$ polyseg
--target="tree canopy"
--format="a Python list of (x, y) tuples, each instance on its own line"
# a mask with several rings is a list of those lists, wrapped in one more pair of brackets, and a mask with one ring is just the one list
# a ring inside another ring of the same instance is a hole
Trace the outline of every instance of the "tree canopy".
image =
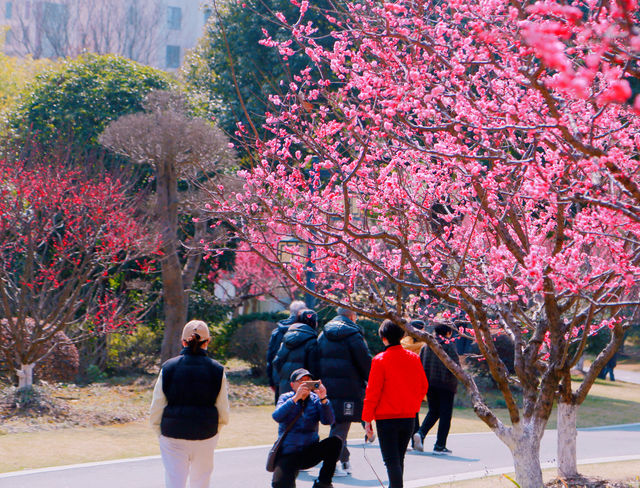
[[(202, 108), (208, 115), (215, 116), (221, 128), (233, 135), (238, 121), (249, 128), (249, 121), (246, 116), (242, 104), (258, 129), (264, 119), (264, 114), (269, 104), (267, 95), (286, 92), (293, 75), (309, 65), (310, 59), (302, 50), (290, 45), (290, 51), (283, 55), (260, 42), (266, 35), (279, 40), (286, 39), (288, 30), (285, 23), (295, 23), (300, 16), (298, 8), (288, 0), (249, 0), (245, 2), (225, 2), (212, 9), (212, 14), (207, 25), (205, 34), (185, 62), (183, 73), (188, 88), (198, 99)], [(314, 19), (321, 43), (330, 44), (333, 39), (329, 36), (330, 25), (316, 9), (328, 5), (324, 0), (310, 7), (303, 21)], [(239, 90), (242, 102), (238, 95)]]
[[(240, 238), (304, 290), (334, 305), (346, 306), (370, 318), (395, 320), (417, 338), (426, 341), (468, 389), (475, 411), (512, 451), (518, 484), (526, 488), (543, 486), (538, 447), (555, 400), (559, 405), (559, 462), (563, 475), (575, 475), (575, 441), (571, 453), (571, 413), (587, 394), (601, 367), (619, 346), (627, 326), (618, 313), (636, 301), (634, 288), (640, 277), (640, 185), (637, 160), (640, 124), (627, 77), (633, 76), (639, 36), (632, 29), (637, 3), (606, 1), (596, 10), (590, 2), (540, 2), (525, 5), (506, 0), (433, 2), (350, 1), (341, 15), (327, 11), (327, 21), (334, 22), (336, 42), (328, 49), (314, 39), (314, 30), (303, 21), (290, 25), (292, 42), (302, 44), (315, 66), (298, 74), (285, 96), (271, 96), (274, 109), (267, 119), (264, 139), (251, 142), (260, 156), (254, 166), (239, 173), (246, 185), (234, 198), (213, 195), (213, 208), (228, 219)], [(460, 317), (471, 324), (472, 334), (505, 401), (510, 420), (502, 420), (488, 407), (472, 376), (449, 359), (430, 334), (409, 327), (406, 315), (432, 320), (445, 307), (444, 320)], [(593, 333), (608, 326), (612, 338), (574, 392), (570, 372)], [(511, 375), (497, 353), (494, 337), (505, 333), (513, 339), (515, 376)], [(291, 41), (266, 40), (284, 56), (290, 51)], [(311, 270), (315, 276), (311, 287), (305, 278)]]
[(80, 330), (90, 333), (102, 333), (116, 329), (127, 322), (126, 316), (129, 311), (124, 299), (113, 292), (108, 278), (132, 257), (137, 255), (146, 239), (145, 231), (135, 218), (135, 208), (118, 181), (108, 178), (92, 181), (79, 172), (62, 169), (59, 165), (45, 166), (3, 161), (0, 165), (0, 312), (3, 318), (0, 322), (0, 353), (17, 372), (22, 386), (31, 386), (33, 366), (47, 356), (58, 340), (68, 340), (58, 332), (73, 329), (77, 338)]
[(136, 63), (125, 58), (111, 55), (98, 55), (88, 54), (67, 61), (37, 76), (33, 83), (27, 86), (17, 106), (9, 115), (9, 125), (15, 136), (22, 141), (32, 138), (45, 148), (62, 141), (70, 144), (70, 149), (79, 153), (99, 147), (96, 139), (109, 122), (123, 115), (142, 110), (142, 102), (146, 94), (153, 90), (170, 88), (173, 83), (167, 74), (153, 68)]

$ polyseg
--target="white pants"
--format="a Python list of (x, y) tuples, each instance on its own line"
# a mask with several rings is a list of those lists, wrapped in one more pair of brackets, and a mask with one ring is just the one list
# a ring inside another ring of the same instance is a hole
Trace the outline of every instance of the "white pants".
[(165, 470), (165, 488), (185, 488), (188, 476), (190, 475), (190, 488), (209, 488), (213, 469), (214, 451), (218, 441), (218, 435), (204, 440), (190, 440), (170, 438), (160, 435), (159, 440), (161, 455)]

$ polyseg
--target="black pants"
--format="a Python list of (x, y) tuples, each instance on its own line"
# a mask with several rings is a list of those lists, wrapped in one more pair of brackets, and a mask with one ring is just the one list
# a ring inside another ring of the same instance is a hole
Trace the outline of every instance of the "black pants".
[(389, 480), (389, 488), (403, 488), (403, 482), (404, 459), (408, 444), (413, 433), (415, 418), (406, 418), (379, 420), (376, 421), (377, 431), (382, 456), (386, 467)]
[(327, 439), (311, 444), (300, 451), (293, 453), (282, 455), (278, 458), (273, 475), (272, 482), (272, 488), (294, 488), (296, 478), (300, 469), (306, 469), (315, 466), (321, 461), (323, 462), (318, 478), (319, 481), (324, 484), (331, 484), (337, 460), (342, 448), (342, 441), (337, 437), (328, 437)]
[(439, 423), (436, 443), (434, 447), (445, 448), (450, 427), (455, 393), (449, 390), (435, 387), (429, 387), (427, 394), (427, 398), (429, 410), (419, 430), (420, 435), (423, 439), (439, 419)]

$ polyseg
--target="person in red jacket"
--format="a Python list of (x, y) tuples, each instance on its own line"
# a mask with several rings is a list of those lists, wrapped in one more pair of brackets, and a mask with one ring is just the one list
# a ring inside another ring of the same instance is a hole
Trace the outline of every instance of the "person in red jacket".
[(428, 384), (426, 376), (418, 355), (403, 348), (400, 343), (405, 331), (398, 325), (389, 320), (384, 320), (378, 331), (386, 350), (375, 356), (372, 362), (364, 402), (362, 415), (368, 439), (374, 439), (372, 421), (375, 420), (380, 447), (390, 483), (388, 488), (403, 488), (404, 457), (414, 429), (415, 417), (427, 392)]

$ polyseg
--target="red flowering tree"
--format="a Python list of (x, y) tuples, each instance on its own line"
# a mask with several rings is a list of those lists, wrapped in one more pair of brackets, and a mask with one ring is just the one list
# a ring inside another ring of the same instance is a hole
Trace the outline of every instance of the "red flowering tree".
[[(543, 486), (539, 457), (540, 442), (555, 401), (559, 406), (559, 465), (561, 476), (575, 475), (575, 413), (601, 369), (621, 343), (626, 324), (618, 317), (638, 279), (640, 218), (638, 194), (638, 123), (628, 78), (634, 74), (639, 39), (632, 26), (638, 12), (634, 1), (523, 2), (514, 0), (414, 1), (377, 2), (361, 0), (326, 15), (336, 28), (333, 49), (324, 49), (314, 38), (314, 27), (303, 18), (309, 2), (301, 2), (302, 17), (291, 27), (291, 41), (264, 40), (286, 56), (303, 48), (315, 64), (295, 76), (287, 96), (270, 98), (275, 108), (266, 121), (271, 138), (254, 142), (260, 156), (252, 167), (240, 173), (246, 184), (233, 200), (213, 195), (217, 208), (261, 257), (287, 274), (298, 286), (332, 304), (350, 307), (369, 317), (399, 321), (412, 336), (425, 340), (462, 382), (472, 398), (474, 411), (513, 452), (517, 482), (524, 488)], [(428, 317), (438, 306), (466, 315), (472, 325), (475, 339), (508, 408), (509, 422), (502, 422), (487, 405), (471, 376), (448, 359), (430, 335), (411, 328), (403, 318), (418, 309)], [(589, 336), (603, 327), (612, 328), (611, 341), (596, 359), (576, 392), (572, 390), (570, 370), (582, 353)], [(511, 376), (500, 359), (493, 340), (497, 333), (508, 334), (514, 343), (515, 375)], [(287, 263), (280, 260), (277, 248), (265, 235), (265, 228), (299, 243), (288, 248), (296, 257)], [(315, 275), (315, 290), (305, 286), (309, 252)]]
[(108, 279), (139, 245), (141, 234), (130, 199), (125, 196), (121, 184), (108, 178), (98, 182), (90, 181), (78, 173), (55, 167), (31, 167), (18, 163), (0, 162), (0, 318), (0, 352), (17, 373), (20, 387), (31, 387), (33, 380), (33, 366), (51, 353), (60, 337), (67, 338), (60, 331), (72, 331), (76, 338), (92, 334), (108, 332), (128, 323), (127, 307), (110, 289)]

